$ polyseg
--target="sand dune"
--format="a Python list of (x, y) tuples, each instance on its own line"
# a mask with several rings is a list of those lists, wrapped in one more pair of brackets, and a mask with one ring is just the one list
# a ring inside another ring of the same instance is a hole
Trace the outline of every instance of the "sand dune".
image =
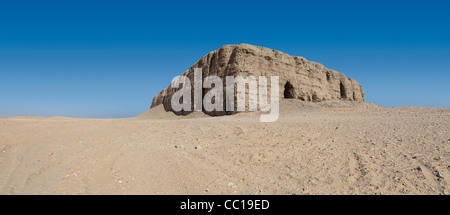
[(134, 118), (125, 119), (30, 118), (26, 117), (0, 118), (0, 194), (450, 194), (450, 109), (428, 108), (384, 108), (368, 103), (330, 101), (322, 103), (311, 103), (294, 100), (283, 100), (281, 106), (280, 119), (274, 123), (259, 123), (259, 113), (236, 114), (232, 116), (210, 117), (200, 113), (180, 117), (156, 107)]

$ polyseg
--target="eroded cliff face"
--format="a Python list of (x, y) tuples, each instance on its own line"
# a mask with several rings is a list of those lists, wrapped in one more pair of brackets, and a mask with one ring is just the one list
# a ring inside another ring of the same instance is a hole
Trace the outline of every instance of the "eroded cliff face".
[[(191, 94), (193, 99), (194, 68), (202, 68), (203, 75), (203, 79), (208, 76), (219, 76), (223, 81), (224, 96), (225, 94), (226, 76), (240, 76), (244, 77), (253, 76), (257, 78), (260, 76), (268, 76), (268, 85), (270, 88), (270, 76), (279, 76), (279, 99), (299, 99), (304, 101), (319, 102), (326, 100), (339, 99), (353, 101), (364, 101), (364, 92), (360, 84), (355, 80), (347, 77), (341, 73), (327, 68), (321, 64), (309, 61), (302, 57), (292, 56), (279, 51), (247, 44), (240, 44), (238, 45), (226, 45), (215, 51), (209, 53), (193, 65), (186, 71), (182, 75), (187, 77), (191, 80), (192, 90)], [(174, 111), (171, 107), (171, 99), (173, 94), (180, 89), (174, 88), (170, 88), (170, 82), (168, 87), (155, 96), (152, 102), (151, 108), (161, 104), (163, 104), (166, 111)], [(212, 112), (204, 112), (210, 115), (222, 115), (235, 113), (235, 111), (231, 112), (222, 111), (218, 112), (214, 111)], [(175, 113), (186, 115), (192, 111), (182, 111)], [(203, 89), (203, 96), (210, 89)], [(246, 99), (249, 96), (246, 90)]]

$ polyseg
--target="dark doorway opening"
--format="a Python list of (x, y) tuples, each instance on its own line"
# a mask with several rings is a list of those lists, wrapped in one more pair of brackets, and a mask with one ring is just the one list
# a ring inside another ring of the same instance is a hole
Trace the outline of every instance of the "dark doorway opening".
[(284, 89), (284, 98), (287, 99), (293, 99), (294, 97), (294, 88), (292, 84), (289, 81), (285, 84)]
[(340, 84), (340, 92), (341, 98), (346, 99), (347, 97), (347, 95), (345, 87), (343, 83), (341, 81)]

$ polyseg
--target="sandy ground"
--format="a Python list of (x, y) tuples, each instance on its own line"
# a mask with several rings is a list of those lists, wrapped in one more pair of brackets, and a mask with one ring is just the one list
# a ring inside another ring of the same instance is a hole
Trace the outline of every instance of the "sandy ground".
[(221, 117), (207, 117), (200, 113), (185, 117), (178, 117), (157, 107), (135, 118), (127, 119), (76, 119), (60, 117), (48, 118), (22, 117), (0, 118), (0, 194), (450, 194), (450, 109), (424, 108), (382, 108), (375, 105), (337, 102), (330, 102), (319, 105), (291, 100), (282, 101), (282, 110), (279, 121), (272, 123), (259, 123), (259, 113), (240, 114)]

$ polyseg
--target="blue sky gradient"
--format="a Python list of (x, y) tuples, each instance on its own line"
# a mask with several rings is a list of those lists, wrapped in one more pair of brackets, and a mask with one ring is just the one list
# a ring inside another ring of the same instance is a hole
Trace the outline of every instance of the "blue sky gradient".
[(0, 116), (60, 116), (101, 118), (132, 117), (147, 110), (153, 97), (170, 83), (173, 77), (182, 73), (201, 57), (225, 44), (249, 43), (282, 51), (295, 56), (301, 56), (343, 73), (361, 83), (366, 93), (366, 100), (386, 107), (403, 106), (450, 107), (450, 3), (445, 1), (233, 1), (121, 1), (25, 1), (18, 0), (0, 3)]

